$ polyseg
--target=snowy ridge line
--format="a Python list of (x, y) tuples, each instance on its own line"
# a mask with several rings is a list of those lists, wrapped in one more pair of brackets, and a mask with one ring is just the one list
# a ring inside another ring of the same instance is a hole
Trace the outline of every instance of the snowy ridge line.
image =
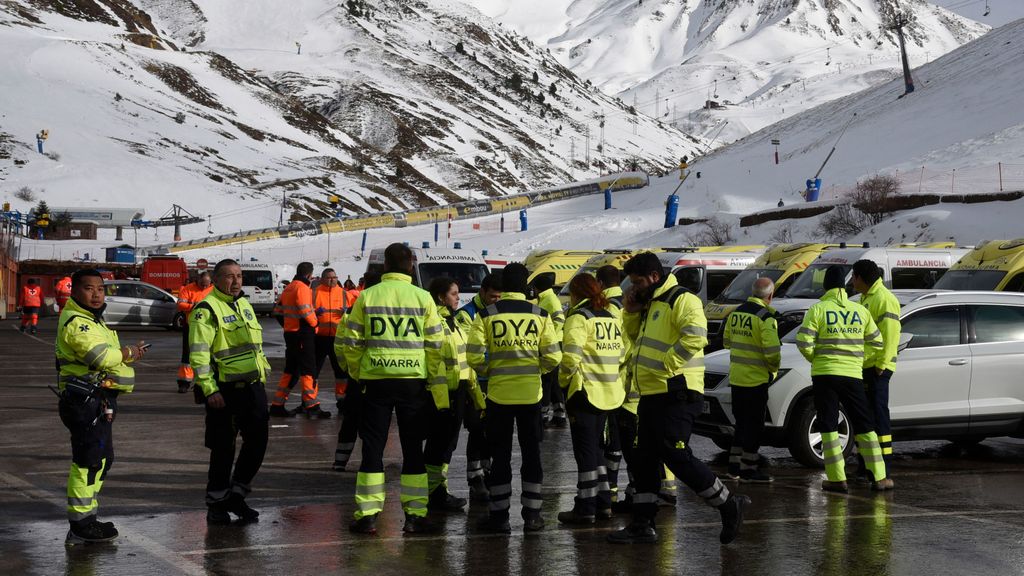
[(378, 228), (397, 228), (428, 223), (481, 217), (601, 192), (642, 188), (649, 185), (649, 176), (644, 172), (623, 172), (569, 185), (544, 189), (496, 198), (466, 201), (445, 205), (392, 212), (382, 212), (322, 219), (303, 223), (294, 223), (283, 226), (251, 230), (205, 238), (142, 247), (138, 250), (144, 255), (179, 252), (183, 251), (267, 240)]
[[(948, 193), (943, 194), (925, 193), (897, 194), (879, 205), (858, 207), (862, 211), (870, 213), (875, 212), (893, 212), (940, 204), (968, 204), (1018, 200), (1024, 197), (1024, 190), (960, 194)], [(816, 217), (830, 211), (838, 206), (854, 204), (853, 199), (833, 199), (765, 210), (748, 214), (740, 218), (740, 227), (753, 226), (773, 221)]]

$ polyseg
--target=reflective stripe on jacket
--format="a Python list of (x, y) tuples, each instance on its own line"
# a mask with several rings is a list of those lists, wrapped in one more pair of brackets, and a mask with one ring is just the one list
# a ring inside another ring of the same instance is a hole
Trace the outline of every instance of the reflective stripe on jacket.
[(884, 344), (883, 353), (871, 364), (865, 364), (865, 368), (879, 368), (885, 370), (895, 371), (896, 367), (899, 342), (902, 327), (900, 318), (901, 306), (898, 300), (884, 285), (881, 279), (878, 279), (867, 292), (861, 297), (860, 304), (867, 308), (881, 333)]
[(844, 288), (834, 288), (827, 291), (818, 302), (810, 307), (796, 336), (796, 344), (802, 355), (812, 363), (811, 375), (833, 375), (861, 379), (864, 366), (874, 366), (875, 359), (883, 350), (882, 336), (866, 308), (848, 299)]
[(703, 394), (704, 356), (703, 349), (707, 344), (707, 323), (700, 298), (679, 287), (674, 275), (668, 275), (654, 292), (651, 302), (640, 313), (624, 313), (623, 319), (624, 331), (636, 349), (632, 365), (632, 384), (641, 395), (658, 394), (677, 389), (688, 388)]
[(283, 326), (285, 332), (294, 332), (299, 330), (302, 324), (306, 324), (311, 327), (316, 328), (317, 320), (313, 305), (311, 288), (305, 279), (296, 277), (288, 285), (282, 293), (275, 308), (273, 313), (283, 317), (284, 321)]
[(60, 314), (55, 346), (59, 378), (58, 387), (63, 391), (67, 377), (87, 378), (105, 372), (114, 385), (113, 389), (123, 392), (132, 392), (134, 384), (134, 370), (124, 362), (117, 333), (106, 326), (102, 319), (102, 315), (96, 315), (78, 304), (75, 300), (71, 298)]
[(781, 347), (774, 311), (759, 298), (752, 297), (730, 313), (725, 322), (724, 347), (730, 350), (729, 382), (733, 385), (748, 387), (769, 383), (778, 371), (781, 361)]
[(316, 335), (324, 337), (335, 337), (338, 327), (343, 323), (345, 314), (354, 302), (354, 298), (350, 298), (350, 294), (344, 288), (337, 286), (331, 288), (323, 284), (319, 284), (315, 292), (313, 305), (317, 318)]
[(589, 301), (585, 300), (569, 311), (563, 330), (562, 357), (559, 372), (559, 384), (568, 390), (566, 396), (567, 400), (581, 390), (585, 391), (587, 399), (594, 407), (604, 410), (611, 410), (619, 407), (625, 398), (625, 390), (620, 373), (624, 352), (621, 323), (611, 312), (612, 305), (605, 309), (594, 310), (586, 306)]
[(551, 317), (539, 307), (528, 302), (522, 293), (503, 292), (499, 301), (478, 312), (468, 336), (467, 354), (470, 365), (481, 378), (488, 378), (488, 398), (499, 404), (510, 405), (534, 404), (542, 400), (541, 374), (553, 370), (561, 360), (562, 354)]
[(194, 384), (207, 396), (219, 391), (219, 384), (244, 384), (256, 382), (266, 383), (271, 367), (262, 349), (262, 327), (248, 300), (243, 297), (235, 298), (215, 289), (208, 294), (206, 298), (194, 307), (189, 319), (189, 363), (194, 371)]
[(380, 283), (363, 291), (356, 300), (340, 332), (339, 342), (351, 376), (362, 383), (373, 380), (388, 379), (432, 379), (440, 375), (438, 371), (442, 363), (441, 352), (444, 338), (442, 322), (436, 306), (427, 292), (413, 285), (411, 276), (398, 273), (385, 273)]

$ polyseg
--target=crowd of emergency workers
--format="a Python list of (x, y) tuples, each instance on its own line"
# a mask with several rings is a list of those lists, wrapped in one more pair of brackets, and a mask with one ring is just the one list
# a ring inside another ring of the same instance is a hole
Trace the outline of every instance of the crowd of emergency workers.
[[(210, 453), (206, 501), (208, 524), (257, 522), (260, 513), (247, 503), (268, 446), (270, 417), (332, 418), (320, 402), (319, 380), (329, 360), (340, 423), (333, 470), (345, 471), (361, 439), (351, 532), (374, 535), (385, 501), (384, 453), (394, 413), (402, 455), (399, 493), (406, 534), (438, 532), (430, 514), (463, 512), (469, 502), (449, 490), (448, 467), (465, 427), (469, 499), (487, 504), (480, 530), (509, 534), (513, 486), (512, 451), (516, 432), (521, 455), (519, 508), (527, 533), (544, 530), (541, 446), (546, 428), (569, 427), (578, 477), (573, 507), (556, 515), (558, 524), (569, 527), (607, 523), (617, 514), (631, 514), (629, 524), (606, 535), (611, 543), (652, 543), (658, 541), (658, 507), (673, 503), (676, 478), (721, 514), (721, 544), (738, 538), (750, 499), (725, 485), (774, 481), (760, 466), (759, 446), (769, 387), (779, 370), (781, 347), (772, 299), (775, 287), (766, 276), (753, 282), (751, 297), (725, 320), (724, 344), (729, 350), (735, 431), (727, 472), (720, 477), (691, 451), (690, 436), (703, 406), (706, 321), (701, 299), (681, 286), (650, 251), (632, 255), (621, 270), (611, 265), (572, 278), (566, 310), (545, 280), (531, 282), (525, 265), (512, 263), (486, 277), (471, 302), (459, 308), (459, 285), (451, 278), (435, 278), (425, 290), (413, 284), (413, 254), (403, 243), (385, 249), (383, 274), (340, 286), (337, 273), (328, 267), (314, 283), (312, 263), (302, 262), (276, 304), (275, 314), (284, 328), (285, 366), (269, 404), (266, 389), (272, 370), (263, 350), (263, 328), (242, 290), (242, 267), (228, 258), (179, 291), (179, 308), (187, 314), (177, 386), (205, 407), (205, 444)], [(853, 266), (853, 288), (863, 296), (859, 304), (847, 299), (845, 269), (836, 265), (825, 270), (824, 295), (807, 313), (797, 333), (797, 348), (809, 360), (826, 468), (825, 492), (849, 490), (837, 424), (840, 401), (851, 419), (860, 460), (857, 472), (874, 491), (894, 488), (885, 468), (892, 450), (887, 402), (900, 331), (899, 302), (883, 285), (877, 264), (863, 259)], [(72, 462), (67, 484), (68, 544), (109, 541), (119, 536), (114, 524), (98, 520), (99, 493), (113, 461), (112, 426), (120, 397), (135, 388), (133, 364), (146, 355), (145, 342), (124, 345), (103, 320), (105, 290), (100, 272), (86, 268), (65, 280), (56, 344), (61, 420), (71, 433)], [(30, 281), (22, 292), (22, 330), (36, 331), (40, 287)], [(290, 411), (285, 405), (296, 385), (302, 391), (299, 407)]]

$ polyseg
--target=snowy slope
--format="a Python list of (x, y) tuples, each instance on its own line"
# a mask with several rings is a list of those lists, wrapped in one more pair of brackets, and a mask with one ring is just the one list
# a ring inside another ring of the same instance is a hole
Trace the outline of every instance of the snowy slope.
[[(527, 40), (500, 28), (472, 9), (442, 1), (415, 3), (380, 0), (354, 14), (339, 3), (322, 0), (289, 3), (272, 0), (75, 0), (9, 0), (0, 4), (0, 195), (24, 212), (33, 205), (13, 198), (14, 191), (27, 185), (52, 206), (120, 205), (144, 209), (148, 217), (160, 216), (175, 202), (199, 216), (213, 215), (213, 233), (277, 224), (283, 193), (289, 198), (286, 219), (325, 215), (329, 195), (339, 194), (345, 211), (370, 212), (514, 192), (581, 179), (633, 162), (653, 170), (673, 165), (700, 142), (626, 111), (626, 106), (594, 90)], [(48, 128), (47, 157), (34, 152), (34, 134)], [(203, 235), (203, 227), (186, 228), (186, 236)], [(505, 83), (515, 75), (523, 80), (520, 88)]]
[[(967, 18), (986, 24), (995, 28), (1024, 17), (1024, 3), (1019, 0), (930, 0), (931, 3), (938, 5)], [(989, 9), (986, 15), (986, 5)]]
[[(548, 46), (568, 68), (642, 111), (689, 132), (729, 142), (803, 110), (887, 80), (898, 73), (896, 36), (879, 30), (895, 3), (891, 0), (808, 0), (794, 3), (787, 0), (579, 0), (575, 1), (464, 0)], [(984, 33), (987, 28), (920, 0), (906, 0), (900, 3), (916, 20), (907, 30), (909, 55), (913, 65), (923, 64)], [(703, 111), (707, 99), (726, 106), (724, 110)]]

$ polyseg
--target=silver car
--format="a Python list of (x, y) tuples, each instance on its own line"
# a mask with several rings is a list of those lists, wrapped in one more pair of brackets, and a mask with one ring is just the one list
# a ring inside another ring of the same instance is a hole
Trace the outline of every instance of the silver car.
[(138, 280), (106, 280), (104, 284), (106, 293), (104, 319), (107, 324), (114, 326), (138, 325), (143, 326), (156, 326), (172, 328), (177, 310), (176, 297), (158, 287)]
[[(1024, 384), (1021, 379), (1021, 368), (1024, 364), (1024, 293), (945, 291), (898, 291), (893, 292), (901, 302), (902, 338), (897, 368), (890, 384), (890, 410), (894, 441), (907, 440), (946, 439), (963, 443), (977, 443), (988, 437), (1009, 436), (1024, 437)], [(794, 329), (782, 339), (783, 345), (780, 374), (770, 386), (763, 445), (789, 448), (792, 455), (805, 466), (822, 467), (821, 439), (811, 394), (810, 364), (796, 350)], [(705, 357), (706, 369), (704, 414), (697, 420), (696, 433), (711, 438), (720, 448), (731, 444), (734, 420), (728, 378), (729, 350), (720, 350)], [(850, 423), (841, 407), (838, 433), (846, 455), (852, 450)]]

